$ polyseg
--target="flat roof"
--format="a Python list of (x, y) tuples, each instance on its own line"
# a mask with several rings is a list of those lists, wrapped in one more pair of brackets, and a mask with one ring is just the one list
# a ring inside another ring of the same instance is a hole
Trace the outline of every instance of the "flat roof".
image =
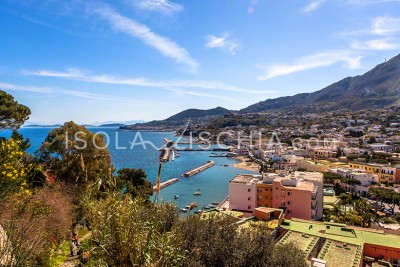
[(362, 251), (361, 246), (348, 244), (344, 246), (342, 242), (331, 240), (327, 240), (318, 255), (318, 259), (326, 260), (326, 265), (329, 266), (341, 267), (356, 266), (356, 267), (360, 266), (361, 257), (362, 255)]
[(307, 234), (347, 243), (357, 245), (364, 245), (365, 243), (396, 248), (400, 248), (400, 236), (391, 234), (387, 234), (380, 230), (376, 230), (368, 228), (363, 228), (347, 226), (343, 224), (337, 224), (325, 222), (308, 221), (295, 218), (291, 220), (285, 220), (281, 225), (282, 228)]
[(259, 180), (255, 175), (251, 174), (238, 174), (229, 182), (232, 183), (238, 183), (249, 184), (253, 184), (255, 185)]

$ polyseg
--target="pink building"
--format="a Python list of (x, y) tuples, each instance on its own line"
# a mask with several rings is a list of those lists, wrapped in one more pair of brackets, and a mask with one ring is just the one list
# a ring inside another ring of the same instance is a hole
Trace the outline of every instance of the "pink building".
[(230, 181), (229, 188), (229, 208), (234, 210), (251, 211), (258, 207), (265, 207), (279, 209), (285, 208), (286, 218), (298, 218), (308, 220), (317, 220), (322, 218), (323, 212), (323, 178), (322, 173), (312, 172), (305, 173), (303, 172), (294, 172), (290, 174), (286, 173), (279, 174), (265, 174), (262, 181), (260, 176), (250, 175), (239, 175)]
[(246, 174), (239, 174), (233, 179), (229, 183), (229, 209), (234, 210), (246, 211), (251, 212), (257, 207), (257, 184), (260, 180), (256, 175)]

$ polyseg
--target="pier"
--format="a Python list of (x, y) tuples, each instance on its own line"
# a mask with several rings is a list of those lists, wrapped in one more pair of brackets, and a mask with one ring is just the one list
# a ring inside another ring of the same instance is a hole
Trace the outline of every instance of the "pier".
[(188, 177), (192, 176), (209, 168), (215, 165), (215, 162), (213, 161), (208, 161), (207, 163), (203, 165), (192, 170), (185, 173), (184, 172), (184, 177)]
[[(173, 178), (171, 179), (170, 179), (164, 182), (160, 183), (160, 189), (164, 189), (163, 188), (173, 184), (179, 181), (179, 179), (177, 178)], [(156, 190), (157, 186), (156, 184), (154, 187), (153, 185), (153, 190)]]

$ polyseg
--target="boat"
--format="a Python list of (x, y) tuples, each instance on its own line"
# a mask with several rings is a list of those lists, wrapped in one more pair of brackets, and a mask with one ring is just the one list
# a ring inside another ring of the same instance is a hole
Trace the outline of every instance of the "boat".
[(224, 167), (228, 167), (230, 165), (225, 164)]
[(189, 210), (191, 206), (189, 205), (188, 204), (185, 208)]
[(212, 202), (212, 205), (219, 205), (221, 203), (217, 202)]
[(187, 208), (181, 208), (180, 210), (181, 212), (185, 212), (185, 213), (189, 211), (189, 209)]
[(175, 157), (175, 158), (179, 158), (180, 157), (180, 153), (178, 152), (176, 152)]
[(193, 193), (195, 194), (193, 195), (198, 196), (203, 194), (199, 191), (197, 191)]
[(197, 210), (193, 212), (196, 214), (199, 214), (203, 211), (201, 210)]
[(178, 199), (179, 197), (179, 195), (175, 195), (174, 198), (174, 199)]

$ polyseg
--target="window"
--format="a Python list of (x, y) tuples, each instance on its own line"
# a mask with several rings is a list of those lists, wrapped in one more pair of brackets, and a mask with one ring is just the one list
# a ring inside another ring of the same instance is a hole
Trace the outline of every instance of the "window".
[(291, 201), (288, 201), (287, 204), (290, 205), (291, 205)]
[(293, 193), (289, 191), (288, 194), (288, 196), (291, 196), (292, 194)]
[(248, 206), (248, 210), (252, 209), (251, 208), (251, 206)]
[(284, 197), (285, 196), (285, 192), (283, 191), (281, 191), (281, 197)]
[(291, 214), (291, 210), (287, 210), (287, 214)]
[(249, 202), (251, 199), (251, 197), (248, 197)]
[(248, 192), (251, 192), (251, 188), (248, 188)]

